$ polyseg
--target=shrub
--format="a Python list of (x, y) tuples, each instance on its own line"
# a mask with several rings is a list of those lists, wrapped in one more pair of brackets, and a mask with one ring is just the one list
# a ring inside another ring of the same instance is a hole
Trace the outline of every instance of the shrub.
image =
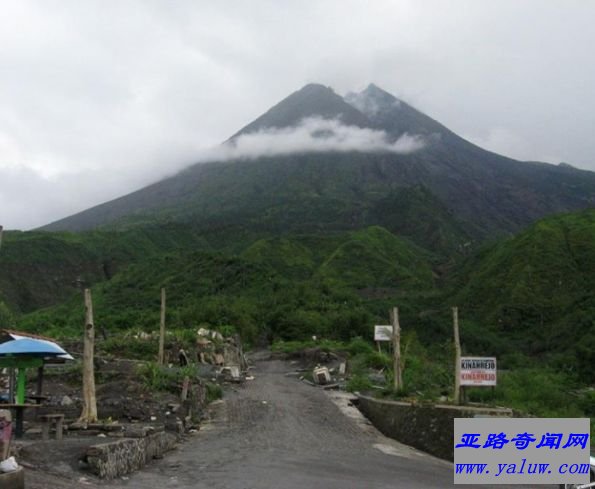
[(222, 398), (223, 396), (223, 391), (220, 385), (212, 383), (207, 383), (206, 386), (206, 398), (209, 403)]
[(355, 374), (351, 378), (347, 384), (347, 390), (351, 392), (359, 392), (363, 393), (372, 390), (372, 382), (364, 375)]

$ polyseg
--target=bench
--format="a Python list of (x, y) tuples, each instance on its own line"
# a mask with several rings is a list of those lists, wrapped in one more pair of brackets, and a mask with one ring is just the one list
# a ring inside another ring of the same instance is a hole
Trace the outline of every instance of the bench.
[(50, 436), (50, 430), (52, 422), (55, 422), (56, 434), (56, 440), (61, 440), (63, 436), (63, 426), (64, 414), (47, 414), (39, 416), (42, 422), (42, 440), (49, 440)]

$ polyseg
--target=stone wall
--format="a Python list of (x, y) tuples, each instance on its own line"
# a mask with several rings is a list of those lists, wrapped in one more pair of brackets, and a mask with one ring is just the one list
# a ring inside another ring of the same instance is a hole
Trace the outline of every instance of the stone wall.
[(166, 432), (160, 432), (137, 438), (126, 438), (113, 442), (100, 444), (89, 447), (87, 451), (86, 458), (90, 471), (101, 478), (113, 479), (140, 469), (153, 459), (162, 457), (164, 453), (174, 448), (177, 440), (175, 436)]
[(22, 467), (19, 467), (16, 471), (8, 473), (0, 473), (0, 489), (25, 489), (25, 482), (24, 471)]
[(443, 459), (452, 461), (454, 456), (454, 418), (471, 417), (490, 417), (495, 416), (512, 417), (512, 410), (508, 409), (483, 408), (463, 406), (433, 405), (419, 405), (403, 402), (379, 400), (365, 396), (359, 396), (359, 408), (362, 412), (382, 433), (403, 443)]

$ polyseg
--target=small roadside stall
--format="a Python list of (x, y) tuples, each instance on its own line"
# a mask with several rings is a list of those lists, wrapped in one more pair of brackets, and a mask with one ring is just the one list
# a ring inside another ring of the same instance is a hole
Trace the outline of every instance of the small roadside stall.
[[(9, 385), (8, 394), (3, 396), (4, 402), (0, 401), (0, 409), (10, 409), (14, 411), (15, 417), (15, 439), (23, 436), (23, 419), (25, 409), (33, 409), (39, 407), (42, 400), (43, 367), (48, 362), (55, 363), (73, 359), (64, 349), (51, 340), (23, 333), (4, 330), (0, 335), (0, 369), (6, 369), (9, 377)], [(37, 369), (37, 386), (36, 395), (27, 397), (26, 392), (27, 369)], [(36, 402), (27, 402), (28, 399)]]

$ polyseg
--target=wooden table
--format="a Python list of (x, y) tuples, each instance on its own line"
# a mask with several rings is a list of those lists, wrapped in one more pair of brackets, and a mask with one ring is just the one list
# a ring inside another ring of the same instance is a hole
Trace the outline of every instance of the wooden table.
[(35, 402), (36, 404), (40, 404), (48, 399), (48, 396), (40, 395), (27, 395), (26, 398), (30, 400)]
[(23, 434), (23, 424), (24, 410), (28, 408), (38, 408), (42, 406), (39, 404), (16, 404), (13, 403), (9, 404), (0, 404), (0, 409), (11, 409), (15, 411), (15, 438), (18, 439), (22, 438)]

